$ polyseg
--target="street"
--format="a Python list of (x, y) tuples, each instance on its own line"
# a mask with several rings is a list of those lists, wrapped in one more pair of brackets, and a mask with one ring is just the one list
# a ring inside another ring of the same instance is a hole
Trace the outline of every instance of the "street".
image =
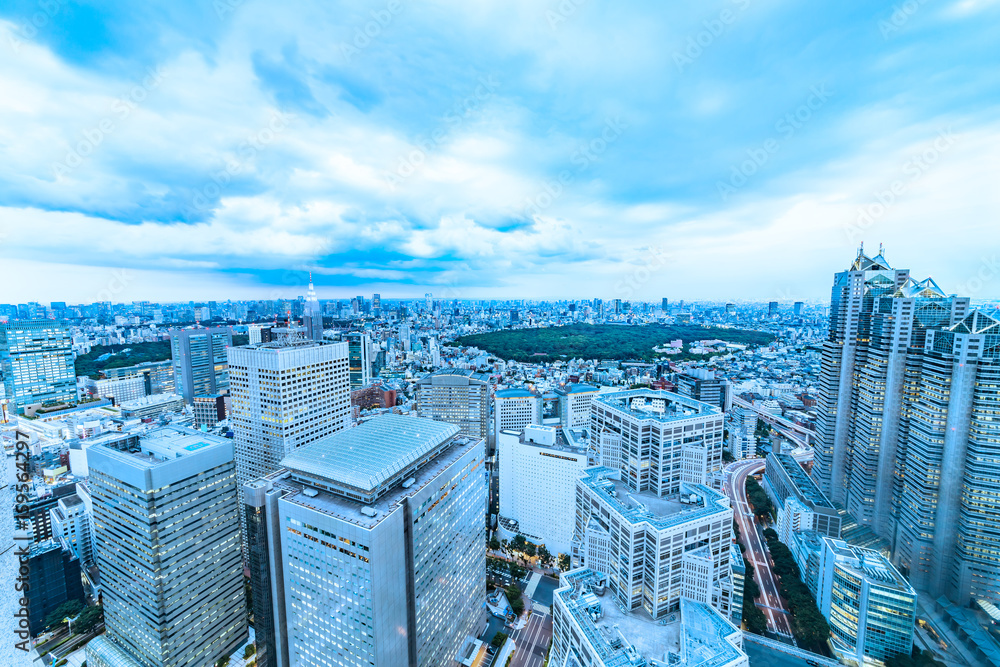
[(772, 572), (768, 553), (746, 497), (745, 486), (748, 477), (763, 470), (764, 466), (764, 459), (746, 459), (729, 464), (726, 468), (725, 490), (731, 501), (734, 511), (734, 517), (739, 527), (741, 539), (746, 549), (743, 557), (753, 565), (756, 580), (761, 591), (761, 596), (757, 601), (768, 622), (768, 630), (789, 637), (793, 636), (787, 612), (780, 597), (777, 579)]
[(511, 661), (511, 667), (542, 667), (552, 636), (552, 619), (550, 615), (539, 611), (533, 611), (525, 627), (514, 631), (511, 635), (517, 646)]

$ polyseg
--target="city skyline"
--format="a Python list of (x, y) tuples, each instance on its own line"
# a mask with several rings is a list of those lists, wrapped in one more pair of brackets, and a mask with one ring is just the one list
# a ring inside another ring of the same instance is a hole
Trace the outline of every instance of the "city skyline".
[(93, 301), (106, 292), (121, 301), (293, 296), (311, 269), (321, 299), (357, 292), (417, 297), (427, 291), (471, 298), (595, 297), (655, 300), (685, 280), (685, 299), (823, 300), (828, 295), (824, 277), (863, 241), (870, 250), (883, 241), (910, 266), (932, 266), (943, 290), (985, 299), (1000, 296), (995, 217), (1000, 208), (989, 165), (998, 148), (996, 54), (997, 3), (985, 0), (881, 7), (855, 2), (808, 9), (742, 0), (673, 7), (604, 8), (593, 3), (431, 3), (417, 11), (395, 1), (325, 12), (307, 3), (272, 9), (258, 2), (222, 0), (211, 5), (127, 8), (12, 2), (0, 9), (0, 58), (7, 98), (0, 115), (0, 257), (10, 273), (32, 279), (7, 281), (11, 300)]

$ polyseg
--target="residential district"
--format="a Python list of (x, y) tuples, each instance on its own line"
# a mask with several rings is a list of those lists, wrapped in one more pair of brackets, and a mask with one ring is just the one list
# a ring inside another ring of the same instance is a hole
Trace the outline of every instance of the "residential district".
[[(0, 421), (9, 493), (4, 579), (15, 593), (10, 664), (105, 667), (258, 666), (738, 667), (744, 665), (1000, 665), (1000, 317), (995, 303), (976, 303), (861, 248), (834, 276), (830, 303), (754, 303), (474, 300), (426, 295), (424, 299), (320, 299), (307, 275), (305, 295), (293, 300), (0, 305)], [(599, 359), (576, 356), (577, 343), (600, 351)], [(625, 340), (641, 334), (644, 348), (637, 353)]]

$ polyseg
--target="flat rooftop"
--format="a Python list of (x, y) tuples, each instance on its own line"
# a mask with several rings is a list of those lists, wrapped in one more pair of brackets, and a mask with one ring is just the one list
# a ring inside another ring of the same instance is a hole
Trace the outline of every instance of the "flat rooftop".
[(593, 400), (597, 404), (601, 404), (625, 413), (634, 418), (642, 420), (654, 420), (660, 422), (669, 422), (709, 415), (721, 415), (721, 411), (718, 407), (671, 392), (661, 390), (637, 389), (627, 391), (597, 394)]
[[(382, 495), (370, 502), (355, 500), (330, 491), (319, 489), (294, 477), (290, 471), (284, 470), (269, 476), (275, 487), (287, 491), (283, 500), (323, 513), (369, 530), (398, 508), (402, 499), (421, 490), (442, 472), (462, 457), (483, 440), (461, 435), (457, 435), (449, 438), (428, 463), (413, 473), (392, 483)], [(365, 507), (373, 508), (376, 512), (375, 517), (360, 513)], [(414, 478), (413, 484), (403, 489), (404, 480)], [(364, 428), (359, 426), (352, 430)]]
[(517, 435), (520, 444), (535, 447), (542, 449), (549, 449), (577, 455), (586, 454), (589, 449), (586, 443), (575, 439), (571, 433), (568, 437), (563, 428), (555, 428), (556, 433), (554, 444), (545, 444), (531, 441), (526, 439), (525, 430), (517, 429), (506, 429), (500, 432), (506, 434)]
[(143, 432), (106, 434), (99, 442), (95, 441), (92, 446), (102, 446), (109, 450), (128, 457), (129, 461), (142, 467), (152, 468), (162, 464), (192, 455), (203, 450), (222, 445), (231, 447), (233, 443), (228, 439), (191, 429), (165, 426)]
[(403, 478), (423, 463), (461, 430), (455, 425), (424, 418), (385, 413), (358, 426), (344, 430), (298, 449), (284, 458), (280, 465), (290, 470), (293, 476), (315, 478), (329, 482), (348, 491), (353, 490), (364, 496), (377, 495), (380, 490)]

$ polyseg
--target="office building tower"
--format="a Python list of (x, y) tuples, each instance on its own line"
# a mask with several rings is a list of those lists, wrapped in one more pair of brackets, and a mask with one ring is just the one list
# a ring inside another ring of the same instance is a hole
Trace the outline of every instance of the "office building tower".
[(802, 314), (804, 303), (799, 301), (793, 303), (793, 313), (795, 317), (800, 317)]
[(372, 312), (373, 316), (377, 318), (381, 317), (381, 297), (379, 293), (374, 293), (372, 299)]
[(622, 314), (622, 299), (612, 299), (612, 312), (615, 314)]
[(91, 534), (91, 517), (79, 495), (75, 493), (60, 498), (54, 508), (50, 509), (50, 521), (53, 538), (58, 541), (62, 541), (74, 554), (84, 568), (92, 564), (94, 559), (92, 550), (93, 544)]
[(778, 302), (774, 301), (768, 302), (768, 318), (773, 318), (777, 315), (778, 311)]
[(136, 400), (146, 396), (145, 383), (143, 378), (135, 376), (119, 379), (98, 379), (84, 378), (79, 386), (82, 394), (111, 400), (114, 405), (119, 406), (124, 403)]
[(227, 417), (226, 398), (221, 395), (214, 395), (212, 396), (197, 396), (193, 398), (192, 407), (193, 421), (196, 428), (214, 428), (220, 421), (224, 421)]
[(1000, 553), (1000, 477), (996, 463), (1000, 435), (1000, 321), (975, 310), (949, 329), (928, 331), (922, 355), (909, 355), (904, 373), (896, 471), (897, 480), (895, 504), (896, 522), (893, 559), (916, 588), (937, 596), (945, 594), (962, 607), (981, 599), (1000, 605), (1000, 566), (996, 554)]
[(431, 667), (455, 665), (466, 640), (480, 631), (485, 599), (485, 531), (486, 489), (484, 440), (461, 435), (454, 425), (401, 415), (384, 415), (296, 450), (282, 461), (283, 470), (244, 486), (259, 667), (358, 666), (404, 665)]
[(165, 393), (141, 398), (133, 401), (122, 403), (119, 407), (123, 418), (153, 418), (167, 412), (178, 412), (184, 409), (184, 401), (181, 396), (171, 393)]
[(510, 309), (510, 322), (515, 323), (519, 322), (520, 318), (519, 310), (515, 309)]
[(28, 630), (34, 637), (43, 630), (46, 618), (62, 604), (69, 601), (84, 601), (84, 595), (81, 576), (81, 564), (77, 556), (60, 540), (49, 539), (44, 541), (34, 543), (29, 546), (26, 562), (27, 570), (27, 585), (24, 595), (27, 599), (28, 621)]
[(307, 293), (302, 315), (305, 328), (305, 337), (310, 340), (314, 340), (318, 341), (323, 339), (324, 330), (322, 309), (318, 300), (310, 272)]
[(736, 405), (726, 412), (728, 432), (728, 441), (726, 445), (734, 459), (740, 460), (757, 456), (757, 441), (756, 432), (759, 419), (756, 411), (740, 405)]
[(6, 399), (11, 402), (20, 414), (29, 406), (36, 406), (46, 403), (71, 402), (77, 399), (75, 365), (69, 326), (65, 321), (23, 319), (8, 323), (0, 323), (0, 367)]
[(662, 298), (661, 304), (661, 308), (663, 312), (663, 313), (667, 313), (669, 310), (669, 299), (667, 298)]
[(916, 592), (884, 556), (877, 551), (849, 545), (841, 540), (825, 537), (821, 554), (817, 606), (828, 621), (831, 631), (830, 644), (837, 658), (857, 664), (883, 664), (887, 659), (899, 655), (909, 656), (912, 650), (916, 605)]
[(175, 378), (175, 391), (183, 397), (186, 403), (191, 404), (194, 396), (219, 394), (229, 389), (228, 359), (227, 353), (232, 344), (232, 335), (229, 327), (213, 327), (211, 328), (190, 328), (170, 331), (172, 360)]
[(734, 315), (736, 311), (735, 306), (735, 304), (731, 303), (726, 303), (725, 308), (726, 315)]
[(778, 532), (782, 542), (790, 544), (791, 532), (799, 530), (814, 530), (823, 535), (839, 539), (841, 530), (842, 519), (838, 511), (792, 455), (772, 452), (767, 456), (762, 486), (778, 510)]
[(449, 368), (428, 374), (416, 382), (417, 400), (417, 411), (420, 416), (456, 425), (462, 434), (478, 438), (488, 439), (489, 431), (490, 398), (489, 375), (468, 370)]
[(348, 428), (351, 416), (347, 343), (304, 340), (285, 333), (286, 339), (274, 342), (230, 348), (230, 425), (234, 432), (236, 472), (239, 485), (277, 471), (281, 460), (297, 448)]
[(716, 485), (722, 465), (723, 416), (719, 408), (670, 392), (638, 389), (627, 391), (599, 394), (593, 399), (590, 434), (599, 444), (601, 465), (622, 471), (622, 481), (635, 491), (651, 491), (656, 497), (679, 494), (681, 483)]
[(27, 516), (34, 542), (40, 542), (48, 540), (54, 537), (51, 516), (51, 510), (58, 507), (59, 501), (74, 494), (76, 490), (76, 483), (68, 482), (56, 486), (40, 485), (29, 492), (27, 502)]
[(559, 386), (554, 392), (558, 395), (560, 424), (567, 429), (588, 428), (590, 420), (591, 404), (598, 392), (598, 388), (590, 385), (574, 383)]
[(433, 297), (432, 293), (425, 293), (424, 298), (424, 303), (426, 311), (431, 311), (432, 309)]
[(263, 340), (262, 339), (262, 331), (265, 329), (270, 329), (270, 325), (266, 323), (255, 323), (248, 325), (248, 338), (249, 344), (258, 344), (262, 342), (268, 342)]
[(551, 554), (571, 553), (574, 526), (570, 519), (576, 512), (576, 485), (581, 473), (588, 465), (587, 446), (572, 439), (561, 429), (536, 425), (530, 425), (519, 430), (504, 430), (497, 433), (497, 447), (499, 467), (499, 528), (504, 537), (511, 539), (520, 534), (536, 544), (544, 544)]
[(97, 561), (101, 574), (106, 633), (87, 644), (87, 662), (90, 667), (176, 667), (213, 664), (245, 642), (248, 635), (239, 546), (238, 502), (232, 441), (189, 429), (166, 427), (140, 434), (128, 433), (89, 448), (88, 457)]
[(496, 391), (493, 398), (494, 408), (494, 438), (498, 437), (500, 432), (506, 430), (518, 431), (532, 424), (542, 425), (542, 396), (525, 388), (509, 388)]
[(659, 494), (649, 490), (635, 491), (622, 471), (604, 467), (592, 467), (578, 478), (573, 548), (574, 561), (606, 576), (609, 590), (626, 610), (642, 610), (656, 621), (678, 610), (681, 597), (695, 592), (727, 617), (731, 614), (733, 584), (730, 564), (733, 511), (726, 496), (702, 484), (681, 483), (676, 492)]
[(729, 619), (736, 627), (740, 627), (742, 622), (742, 612), (744, 600), (744, 596), (746, 573), (746, 567), (740, 547), (738, 543), (734, 541), (730, 546), (730, 564), (732, 575), (732, 591), (731, 611)]
[(372, 379), (372, 359), (371, 340), (367, 333), (351, 332), (344, 337), (348, 345), (349, 357), (350, 385), (351, 389), (359, 389), (368, 385)]
[(716, 376), (715, 372), (707, 369), (696, 368), (677, 375), (677, 393), (684, 396), (721, 408), (725, 397), (723, 380)]

